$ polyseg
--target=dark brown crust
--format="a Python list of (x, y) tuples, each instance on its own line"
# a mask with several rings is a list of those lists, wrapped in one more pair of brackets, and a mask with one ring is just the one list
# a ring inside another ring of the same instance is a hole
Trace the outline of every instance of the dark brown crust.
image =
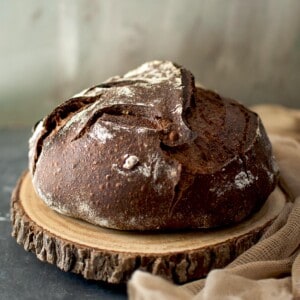
[[(52, 208), (62, 213), (83, 219), (89, 222), (106, 227), (124, 230), (150, 230), (196, 228), (210, 228), (239, 222), (261, 207), (276, 185), (278, 172), (272, 153), (271, 145), (258, 116), (235, 101), (225, 99), (211, 91), (195, 87), (193, 75), (189, 71), (168, 62), (156, 62), (132, 75), (114, 78), (108, 82), (88, 90), (85, 95), (70, 100), (58, 108), (44, 120), (42, 127), (31, 143), (30, 162), (34, 185), (40, 197)], [(138, 160), (130, 169), (123, 168), (128, 155)], [(100, 91), (93, 97), (88, 94), (96, 89)], [(165, 77), (170, 79), (156, 82), (155, 80)], [(120, 87), (127, 89), (120, 93)]]
[(180, 252), (169, 253), (164, 255), (156, 254), (147, 254), (125, 253), (91, 248), (82, 244), (71, 242), (42, 228), (30, 219), (20, 202), (20, 189), (25, 173), (19, 180), (13, 193), (11, 202), (12, 236), (16, 238), (18, 244), (23, 245), (25, 250), (35, 253), (38, 259), (55, 265), (62, 270), (80, 274), (87, 279), (99, 280), (117, 284), (127, 282), (135, 270), (143, 270), (163, 277), (177, 283), (183, 283), (195, 280), (204, 277), (211, 269), (224, 267), (236, 257), (256, 243), (262, 234), (272, 221), (267, 222), (262, 226), (246, 234), (209, 247)]

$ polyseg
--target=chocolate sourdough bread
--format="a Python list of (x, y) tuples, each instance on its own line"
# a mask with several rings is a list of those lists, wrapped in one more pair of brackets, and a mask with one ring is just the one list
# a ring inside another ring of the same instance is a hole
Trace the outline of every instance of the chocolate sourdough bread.
[(210, 228), (239, 222), (261, 207), (276, 185), (278, 170), (272, 154), (271, 145), (258, 115), (233, 100), (226, 99), (211, 91), (195, 87), (193, 75), (187, 70), (170, 62), (153, 61), (145, 64), (121, 77), (114, 77), (103, 83), (80, 93), (58, 107), (38, 124), (30, 141), (29, 162), (34, 186), (38, 194), (47, 205), (60, 213), (82, 219), (104, 227), (125, 230), (149, 230), (195, 228)]

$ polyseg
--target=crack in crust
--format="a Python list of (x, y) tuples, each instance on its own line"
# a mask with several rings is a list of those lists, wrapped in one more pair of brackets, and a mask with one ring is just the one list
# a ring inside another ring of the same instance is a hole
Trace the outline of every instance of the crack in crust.
[(53, 110), (53, 112), (43, 119), (35, 124), (33, 131), (36, 131), (39, 124), (42, 124), (42, 129), (37, 137), (31, 142), (32, 146), (30, 147), (34, 148), (33, 160), (31, 170), (32, 168), (32, 174), (34, 174), (37, 162), (41, 153), (45, 139), (50, 136), (54, 134), (67, 123), (67, 122), (74, 114), (78, 113), (84, 109), (85, 109), (95, 101), (97, 100), (97, 98), (91, 97), (77, 97), (69, 100), (60, 105)]
[[(90, 88), (75, 96), (68, 101), (59, 106), (48, 116), (43, 121), (43, 129), (36, 142), (36, 149), (32, 169), (34, 173), (37, 162), (42, 149), (44, 140), (64, 126), (72, 116), (87, 108), (94, 103), (98, 104), (93, 113), (85, 123), (79, 134), (73, 139), (75, 140), (84, 135), (90, 128), (103, 114), (120, 115), (130, 115), (142, 118), (147, 119), (153, 124), (150, 128), (157, 127), (159, 135), (163, 143), (172, 147), (191, 141), (195, 136), (189, 129), (184, 119), (185, 112), (190, 106), (193, 101), (194, 81), (193, 75), (188, 71), (169, 62), (154, 62), (143, 65), (137, 72), (139, 78), (135, 77), (136, 73), (132, 71), (126, 74), (122, 77), (113, 77), (108, 81)], [(157, 91), (153, 93), (148, 94), (149, 87)], [(137, 98), (140, 98), (140, 104), (136, 106)], [(168, 136), (170, 132), (173, 132), (173, 139)], [(175, 95), (168, 95), (175, 90)], [(169, 98), (166, 104), (164, 101)], [(147, 93), (147, 99), (144, 98)]]

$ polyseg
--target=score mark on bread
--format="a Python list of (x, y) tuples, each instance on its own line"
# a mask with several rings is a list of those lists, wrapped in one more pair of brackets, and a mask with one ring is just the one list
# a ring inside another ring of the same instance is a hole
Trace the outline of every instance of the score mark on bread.
[(30, 141), (29, 161), (34, 186), (37, 192), (47, 205), (61, 213), (75, 217), (102, 226), (124, 230), (145, 230), (199, 228), (210, 228), (239, 222), (261, 207), (277, 183), (278, 170), (272, 154), (271, 145), (259, 117), (237, 102), (223, 97), (211, 91), (195, 87), (193, 74), (182, 67), (167, 61), (152, 61), (122, 76), (116, 76), (101, 84), (84, 91), (59, 106), (39, 123)]

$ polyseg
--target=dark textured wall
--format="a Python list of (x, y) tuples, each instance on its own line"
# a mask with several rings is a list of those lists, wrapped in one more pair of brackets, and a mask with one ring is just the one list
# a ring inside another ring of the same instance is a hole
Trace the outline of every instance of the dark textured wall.
[(124, 72), (148, 60), (157, 59), (169, 59), (184, 65), (194, 73), (197, 81), (230, 97), (235, 98), (248, 105), (260, 103), (276, 103), (300, 108), (299, 90), (300, 80), (300, 0), (225, 0), (98, 0), (57, 0), (45, 2), (35, 0), (17, 1), (2, 0), (0, 4), (0, 126), (23, 125), (31, 125), (59, 103), (88, 86), (101, 82), (110, 76)]

